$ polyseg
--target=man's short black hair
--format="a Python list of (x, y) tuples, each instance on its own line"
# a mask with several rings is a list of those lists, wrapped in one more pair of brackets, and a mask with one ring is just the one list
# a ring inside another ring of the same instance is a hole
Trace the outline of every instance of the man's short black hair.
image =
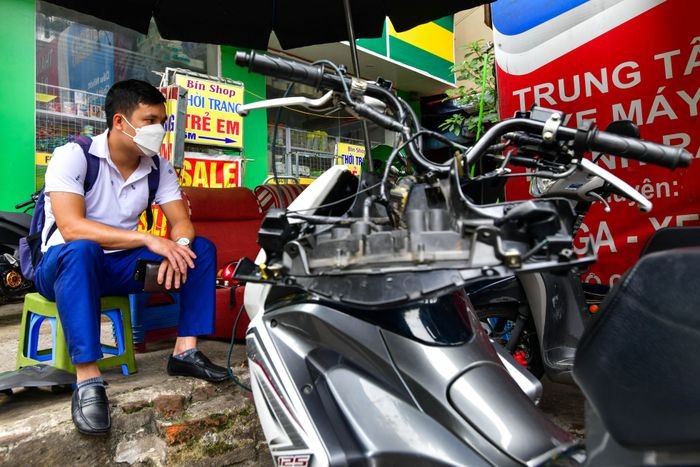
[(111, 130), (114, 115), (118, 113), (124, 114), (128, 117), (138, 108), (139, 104), (154, 105), (167, 102), (162, 93), (152, 85), (145, 81), (134, 79), (120, 81), (115, 83), (108, 91), (105, 100), (105, 110), (107, 127)]

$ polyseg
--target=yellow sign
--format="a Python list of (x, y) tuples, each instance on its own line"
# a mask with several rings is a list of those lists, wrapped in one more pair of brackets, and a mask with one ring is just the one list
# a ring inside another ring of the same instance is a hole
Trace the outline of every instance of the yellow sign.
[(429, 22), (400, 33), (396, 31), (391, 21), (387, 19), (388, 27), (390, 36), (398, 38), (403, 41), (449, 62), (454, 63), (454, 33), (451, 31), (434, 22)]
[(203, 79), (187, 75), (176, 75), (176, 84), (187, 89), (187, 111), (185, 129), (185, 142), (194, 144), (223, 146), (233, 148), (242, 148), (243, 142), (243, 129), (242, 118), (237, 112), (239, 106), (243, 104), (243, 86)]
[(345, 164), (354, 175), (359, 176), (361, 172), (361, 167), (365, 154), (365, 150), (364, 146), (346, 143), (337, 143), (337, 157), (336, 164), (341, 165)]
[(153, 226), (149, 231), (147, 228), (147, 223), (146, 212), (142, 213), (139, 219), (138, 231), (143, 232), (147, 232), (157, 236), (168, 238), (169, 236), (169, 227), (164, 214), (159, 205), (153, 204), (151, 208), (153, 215)]
[(161, 147), (160, 155), (165, 159), (173, 163), (174, 159), (174, 155), (175, 129), (177, 125), (178, 87), (176, 86), (169, 86), (160, 89), (166, 99), (166, 116), (167, 118), (165, 126), (166, 130), (166, 134)]
[(181, 186), (187, 186), (213, 188), (228, 188), (241, 186), (241, 157), (236, 157), (225, 159), (210, 159), (190, 157), (185, 157), (184, 166), (180, 174), (180, 182)]
[(36, 165), (47, 166), (51, 158), (52, 154), (53, 153), (43, 152), (36, 152), (35, 155), (35, 163)]
[[(192, 157), (187, 157), (184, 161), (184, 166), (180, 174), (180, 186), (188, 186), (212, 188), (228, 188), (241, 186), (241, 177), (240, 170), (242, 158), (236, 157), (225, 159), (211, 159)], [(169, 226), (165, 217), (159, 206), (155, 204), (152, 207), (154, 221), (152, 229), (147, 231), (146, 213), (142, 213), (139, 221), (138, 230), (162, 237), (169, 237)]]

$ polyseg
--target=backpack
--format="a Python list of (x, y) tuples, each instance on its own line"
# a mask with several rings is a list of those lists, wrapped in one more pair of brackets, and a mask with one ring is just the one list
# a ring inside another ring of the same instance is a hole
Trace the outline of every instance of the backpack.
[[(20, 265), (22, 273), (26, 279), (34, 281), (35, 275), (35, 269), (43, 256), (41, 238), (45, 222), (45, 198), (44, 187), (42, 187), (38, 194), (30, 225), (28, 235), (20, 239), (19, 246)], [(81, 135), (74, 141), (82, 148), (87, 164), (87, 169), (84, 184), (84, 190), (85, 196), (91, 190), (98, 176), (100, 168), (99, 158), (88, 152), (93, 139)], [(147, 226), (148, 230), (152, 229), (153, 221), (152, 205), (159, 185), (159, 156), (155, 154), (152, 158), (156, 168), (148, 174), (148, 201), (146, 210)], [(58, 226), (54, 223), (49, 229), (46, 240), (47, 242), (56, 230)]]

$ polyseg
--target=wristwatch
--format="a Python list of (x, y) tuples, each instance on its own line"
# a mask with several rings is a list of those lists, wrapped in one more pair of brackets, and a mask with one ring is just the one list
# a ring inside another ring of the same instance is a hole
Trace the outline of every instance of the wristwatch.
[(176, 240), (176, 243), (178, 243), (178, 244), (186, 247), (191, 248), (191, 241), (186, 237), (181, 237)]

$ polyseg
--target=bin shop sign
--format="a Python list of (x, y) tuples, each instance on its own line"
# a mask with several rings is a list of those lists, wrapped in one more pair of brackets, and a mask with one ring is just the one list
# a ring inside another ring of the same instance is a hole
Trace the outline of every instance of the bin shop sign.
[[(241, 170), (242, 157), (213, 158), (202, 155), (193, 156), (189, 154), (184, 161), (184, 166), (180, 173), (180, 186), (187, 186), (213, 188), (229, 188), (241, 186)], [(154, 204), (152, 209), (154, 217), (154, 221), (152, 229), (148, 231), (145, 213), (140, 216), (138, 231), (146, 231), (159, 236), (168, 237), (168, 226), (164, 215), (158, 206)]]
[(365, 150), (364, 146), (339, 142), (337, 145), (337, 154), (336, 165), (346, 165), (351, 173), (357, 176), (361, 173), (362, 164), (365, 154)]
[(239, 106), (243, 104), (243, 86), (203, 79), (187, 75), (176, 75), (176, 84), (187, 89), (187, 111), (185, 129), (185, 142), (202, 145), (212, 145), (233, 148), (243, 148), (243, 129), (242, 118), (237, 112)]
[[(500, 111), (502, 117), (511, 117), (515, 111), (526, 110), (533, 104), (561, 110), (567, 113), (567, 125), (574, 126), (585, 120), (593, 120), (602, 130), (613, 120), (630, 119), (638, 125), (643, 139), (685, 148), (696, 158), (700, 157), (700, 125), (698, 119), (700, 96), (700, 31), (697, 26), (698, 0), (562, 0), (555, 2), (544, 0), (500, 0), (492, 4)], [(604, 155), (598, 163), (637, 189), (655, 205), (651, 213), (642, 213), (626, 199), (613, 195), (608, 200), (613, 212), (605, 214), (601, 203), (595, 203), (575, 240), (575, 248), (579, 254), (591, 243), (600, 260), (582, 275), (582, 279), (587, 282), (611, 285), (636, 261), (645, 242), (654, 231), (664, 227), (700, 225), (700, 161), (696, 160), (689, 169), (670, 170), (616, 157)], [(509, 183), (508, 199), (528, 198), (526, 182)]]

